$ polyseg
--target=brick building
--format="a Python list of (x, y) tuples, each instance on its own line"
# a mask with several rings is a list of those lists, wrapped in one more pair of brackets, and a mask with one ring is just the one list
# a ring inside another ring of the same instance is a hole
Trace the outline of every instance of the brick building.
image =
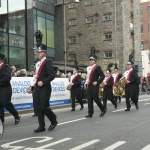
[[(67, 59), (67, 63), (72, 63), (76, 59), (79, 65), (89, 65), (89, 56), (91, 53), (91, 49), (93, 49), (98, 57), (98, 64), (105, 70), (109, 63), (117, 63), (122, 73), (125, 70), (127, 61), (129, 60), (129, 55), (134, 51), (134, 61), (139, 65), (141, 60), (140, 35), (140, 1), (138, 0), (80, 0), (80, 3), (76, 4), (66, 0), (65, 3), (70, 3), (65, 5), (66, 23), (66, 31)], [(62, 0), (58, 0), (58, 4), (62, 4)]]
[(150, 25), (149, 27), (150, 17), (150, 0), (141, 0), (140, 9), (140, 13), (141, 29), (141, 42), (142, 58), (142, 65), (143, 71), (142, 69), (143, 75), (143, 76), (147, 76), (147, 74), (150, 70), (149, 55), (149, 43), (150, 35), (149, 37), (150, 31), (149, 33), (150, 29), (149, 31), (150, 27), (149, 29)]

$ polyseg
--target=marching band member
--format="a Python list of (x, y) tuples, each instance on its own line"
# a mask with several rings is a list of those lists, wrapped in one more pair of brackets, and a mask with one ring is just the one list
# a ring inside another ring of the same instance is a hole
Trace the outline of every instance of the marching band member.
[(81, 96), (81, 77), (78, 73), (78, 69), (76, 68), (74, 68), (73, 71), (73, 75), (71, 77), (69, 86), (70, 86), (71, 95), (72, 103), (72, 110), (70, 111), (75, 111), (75, 97), (81, 106), (80, 110), (82, 110), (84, 108), (83, 103)]
[(15, 120), (15, 121), (14, 125), (17, 125), (20, 121), (20, 117), (17, 111), (11, 101), (12, 93), (12, 88), (10, 83), (11, 77), (11, 71), (8, 65), (4, 64), (5, 55), (1, 53), (0, 54), (0, 119), (1, 119), (3, 123), (4, 121), (4, 108), (5, 108), (14, 116)]
[(112, 88), (114, 83), (114, 80), (112, 76), (111, 75), (111, 70), (108, 69), (105, 74), (105, 77), (103, 81), (104, 82), (103, 93), (103, 104), (105, 109), (107, 110), (107, 99), (109, 99), (112, 103), (114, 106), (116, 110), (117, 108), (117, 103), (114, 101), (113, 96), (113, 92)]
[(101, 67), (96, 65), (97, 56), (95, 55), (91, 55), (89, 59), (90, 59), (90, 65), (91, 66), (87, 67), (87, 77), (86, 81), (84, 85), (84, 89), (86, 90), (87, 88), (88, 92), (87, 98), (88, 100), (88, 115), (84, 117), (92, 117), (94, 112), (93, 109), (93, 100), (94, 100), (96, 104), (97, 104), (101, 111), (100, 117), (102, 117), (106, 112), (106, 111), (103, 106), (98, 97), (99, 85), (103, 80), (105, 76), (104, 75), (103, 70), (102, 72)]
[[(112, 86), (116, 86), (117, 82), (119, 81), (122, 76), (118, 71), (118, 68), (116, 66), (115, 68), (114, 72), (115, 70), (114, 74), (112, 74), (113, 79), (114, 77), (114, 85)], [(119, 104), (121, 101), (121, 97), (119, 96), (114, 96), (114, 98), (117, 104), (117, 99), (119, 99)]]
[(33, 84), (35, 87), (36, 85), (35, 92), (36, 99), (37, 111), (39, 127), (33, 131), (36, 133), (37, 133), (45, 131), (45, 121), (44, 116), (46, 115), (49, 120), (51, 124), (48, 129), (49, 131), (54, 129), (57, 125), (58, 123), (56, 119), (57, 117), (53, 111), (50, 108), (49, 102), (51, 94), (51, 90), (52, 90), (50, 82), (55, 78), (54, 68), (51, 61), (50, 61), (46, 59), (47, 51), (47, 46), (43, 44), (42, 44), (38, 47), (37, 52), (37, 56), (39, 60), (36, 64), (36, 72), (33, 78), (34, 83)]
[(136, 109), (139, 109), (138, 102), (139, 88), (138, 81), (139, 83), (139, 78), (136, 70), (134, 68), (133, 70), (133, 65), (134, 63), (130, 61), (130, 62), (127, 63), (127, 71), (124, 72), (124, 76), (126, 80), (125, 91), (126, 99), (126, 103), (127, 109), (124, 111), (130, 111), (131, 105), (129, 99), (131, 98), (134, 103), (136, 107)]

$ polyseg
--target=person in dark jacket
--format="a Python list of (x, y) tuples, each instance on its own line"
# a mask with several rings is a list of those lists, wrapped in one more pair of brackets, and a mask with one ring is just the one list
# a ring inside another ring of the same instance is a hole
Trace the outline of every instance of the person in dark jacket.
[(99, 86), (105, 77), (103, 71), (102, 72), (101, 67), (96, 65), (97, 57), (96, 55), (91, 55), (89, 59), (90, 63), (90, 65), (91, 66), (87, 67), (87, 74), (86, 81), (84, 85), (84, 89), (87, 90), (88, 94), (87, 96), (88, 102), (88, 115), (84, 117), (92, 117), (94, 113), (93, 108), (93, 99), (101, 111), (100, 117), (105, 116), (103, 115), (107, 112), (106, 111), (104, 107), (100, 101), (98, 95), (99, 90)]
[(10, 85), (11, 75), (11, 70), (8, 65), (4, 64), (4, 60), (5, 56), (4, 54), (0, 54), (0, 117), (3, 123), (4, 121), (4, 108), (5, 108), (13, 115), (15, 119), (15, 123), (13, 124), (17, 125), (20, 121), (20, 115), (19, 117), (18, 113), (11, 102), (12, 90), (11, 83)]
[(107, 99), (111, 101), (115, 108), (116, 110), (117, 108), (117, 103), (114, 101), (113, 96), (113, 87), (112, 89), (114, 82), (114, 80), (112, 76), (111, 75), (111, 70), (107, 70), (105, 74), (105, 77), (103, 81), (104, 85), (103, 90), (103, 104), (105, 109), (107, 110)]
[(75, 111), (75, 97), (76, 99), (79, 103), (81, 106), (80, 110), (82, 110), (84, 108), (82, 99), (81, 94), (81, 77), (78, 73), (78, 69), (76, 68), (74, 68), (73, 71), (73, 75), (71, 77), (69, 86), (70, 86), (71, 97), (72, 103), (72, 110), (70, 111)]
[(37, 55), (39, 60), (36, 64), (36, 73), (34, 76), (34, 81), (33, 85), (35, 86), (35, 92), (37, 108), (38, 111), (37, 111), (39, 126), (34, 132), (37, 133), (45, 131), (45, 124), (44, 115), (46, 115), (49, 120), (51, 123), (51, 124), (48, 129), (49, 131), (54, 129), (57, 125), (58, 123), (56, 119), (57, 116), (55, 114), (50, 108), (50, 106), (49, 102), (51, 94), (51, 90), (52, 90), (50, 82), (55, 79), (55, 74), (53, 66), (51, 61), (46, 59), (47, 50), (47, 46), (43, 44), (41, 44), (39, 48), (38, 46)]
[(127, 71), (124, 72), (124, 76), (126, 80), (125, 93), (126, 99), (126, 103), (127, 109), (124, 111), (130, 111), (131, 106), (129, 98), (130, 99), (131, 97), (131, 99), (135, 105), (137, 110), (138, 109), (139, 109), (138, 103), (139, 89), (139, 78), (136, 70), (134, 69), (133, 68), (134, 63), (131, 61), (127, 63)]

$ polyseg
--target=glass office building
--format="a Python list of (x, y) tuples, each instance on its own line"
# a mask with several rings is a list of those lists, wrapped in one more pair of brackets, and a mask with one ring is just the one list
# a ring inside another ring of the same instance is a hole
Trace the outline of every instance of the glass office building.
[(54, 5), (56, 2), (56, 0), (0, 0), (0, 53), (1, 53), (5, 54), (6, 58), (5, 62), (9, 64), (10, 65), (14, 65), (18, 68), (26, 68), (35, 62), (37, 58), (35, 52), (33, 49), (34, 46), (36, 49), (36, 43), (34, 35), (37, 30), (41, 31), (43, 35), (43, 38), (42, 43), (46, 44), (48, 47), (48, 57), (55, 61), (55, 56), (54, 35)]

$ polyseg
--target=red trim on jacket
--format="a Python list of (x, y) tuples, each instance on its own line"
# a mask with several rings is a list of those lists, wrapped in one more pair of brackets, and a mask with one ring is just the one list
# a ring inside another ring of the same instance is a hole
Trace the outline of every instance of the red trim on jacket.
[(116, 83), (118, 79), (119, 75), (119, 72), (116, 77), (114, 82), (114, 86), (116, 86)]
[(88, 85), (91, 83), (92, 77), (95, 70), (97, 66), (95, 65), (92, 69), (90, 73), (89, 82), (88, 80)]
[(133, 68), (129, 73), (127, 77), (127, 80), (130, 81), (131, 73), (133, 72)]
[(46, 62), (48, 60), (45, 59), (40, 66), (39, 70), (38, 71), (36, 79), (36, 84), (38, 80), (41, 73), (41, 69), (42, 71), (43, 66)]

